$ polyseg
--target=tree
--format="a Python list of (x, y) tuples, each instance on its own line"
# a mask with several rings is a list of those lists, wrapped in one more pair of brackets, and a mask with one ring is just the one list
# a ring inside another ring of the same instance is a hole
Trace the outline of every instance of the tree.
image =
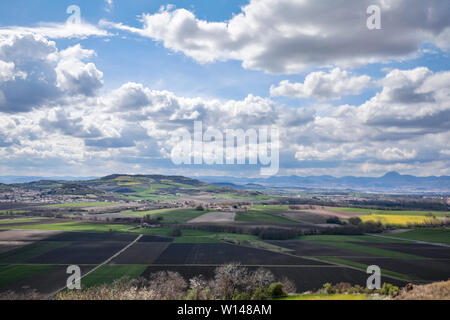
[(287, 295), (283, 287), (283, 284), (279, 282), (274, 282), (276, 283), (272, 283), (267, 290), (267, 294), (272, 298), (279, 298)]
[(349, 218), (349, 223), (352, 225), (356, 225), (356, 226), (361, 224), (362, 222), (362, 220), (358, 217), (353, 217)]
[(268, 270), (263, 268), (259, 268), (248, 276), (247, 285), (247, 290), (250, 292), (254, 292), (256, 289), (261, 287), (266, 288), (272, 283), (276, 280), (272, 272)]
[(226, 300), (232, 299), (235, 290), (243, 289), (247, 283), (248, 270), (239, 263), (232, 263), (226, 265), (220, 266), (215, 269), (214, 282), (214, 292), (217, 297)]
[(185, 294), (185, 291), (187, 287), (187, 283), (184, 279), (179, 273), (170, 271), (161, 271), (150, 275), (149, 285), (148, 289), (156, 294), (156, 299), (161, 300), (177, 300), (182, 299)]

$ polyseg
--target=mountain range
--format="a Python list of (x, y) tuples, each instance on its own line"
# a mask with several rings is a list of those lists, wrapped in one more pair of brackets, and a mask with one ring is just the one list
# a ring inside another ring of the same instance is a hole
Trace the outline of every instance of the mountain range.
[(327, 175), (302, 177), (294, 175), (288, 176), (274, 176), (267, 178), (241, 178), (209, 176), (205, 177), (196, 177), (200, 180), (212, 184), (225, 185), (232, 187), (250, 189), (278, 188), (297, 189), (313, 189), (336, 190), (350, 190), (366, 192), (422, 193), (450, 193), (450, 176), (440, 176), (418, 177), (410, 175), (402, 175), (396, 172), (389, 172), (380, 177), (363, 177), (345, 176), (339, 178)]

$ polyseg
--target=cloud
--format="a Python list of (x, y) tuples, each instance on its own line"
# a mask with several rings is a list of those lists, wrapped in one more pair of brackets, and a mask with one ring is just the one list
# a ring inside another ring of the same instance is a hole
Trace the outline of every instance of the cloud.
[[(241, 8), (242, 12), (223, 22), (211, 22), (199, 19), (191, 11), (169, 7), (162, 7), (159, 12), (153, 14), (145, 13), (141, 16), (142, 28), (137, 28), (118, 23), (103, 22), (107, 26), (134, 33), (162, 42), (167, 49), (187, 55), (200, 63), (208, 63), (216, 61), (235, 60), (241, 61), (244, 68), (284, 74), (296, 73), (308, 67), (332, 65), (343, 67), (350, 67), (396, 59), (403, 59), (418, 53), (421, 45), (428, 41), (445, 50), (450, 47), (450, 21), (447, 14), (450, 10), (449, 1), (429, 0), (340, 0), (327, 1), (301, 0), (251, 0), (249, 4)], [(369, 30), (366, 25), (367, 16), (366, 11), (369, 5), (380, 5), (382, 17), (382, 30)]]
[[(172, 137), (172, 133), (185, 129), (192, 132), (194, 120), (202, 120), (205, 128), (216, 128), (223, 132), (227, 129), (256, 129), (268, 126), (278, 127), (280, 134), (280, 151), (282, 172), (337, 174), (355, 174), (395, 169), (411, 173), (450, 174), (448, 144), (450, 140), (450, 71), (435, 72), (423, 67), (406, 70), (390, 69), (384, 78), (374, 81), (381, 90), (362, 104), (331, 106), (322, 104), (288, 107), (269, 98), (250, 94), (241, 99), (215, 99), (196, 97), (185, 97), (169, 91), (152, 89), (140, 83), (128, 82), (111, 91), (98, 90), (102, 85), (101, 71), (89, 64), (96, 52), (77, 45), (62, 49), (56, 47), (55, 43), (37, 35), (12, 36), (0, 41), (0, 108), (0, 168), (10, 171), (15, 167), (28, 168), (79, 168), (97, 174), (131, 168), (138, 163), (141, 171), (166, 170), (174, 167), (170, 160), (170, 153), (177, 141)], [(311, 86), (306, 79), (302, 85), (313, 89), (311, 95), (319, 97), (319, 92), (327, 92), (328, 97), (335, 98), (338, 91), (330, 79), (344, 78), (342, 85), (350, 90), (349, 82), (358, 77), (339, 69), (315, 74), (319, 81)], [(245, 167), (241, 173), (246, 174)]]
[(0, 28), (0, 37), (5, 37), (18, 36), (26, 34), (32, 34), (41, 36), (52, 39), (59, 39), (70, 38), (85, 39), (94, 36), (103, 37), (112, 36), (107, 31), (91, 24), (82, 21), (79, 23), (40, 23), (38, 26), (34, 27), (12, 26)]
[(101, 72), (97, 70), (93, 63), (86, 63), (82, 61), (95, 54), (95, 52), (83, 49), (79, 44), (59, 52), (54, 42), (41, 36), (32, 34), (25, 35), (17, 35), (5, 38), (0, 37), (0, 112), (16, 113), (29, 111), (47, 104), (56, 104), (62, 99), (78, 95), (92, 96), (103, 85)]
[(383, 85), (382, 91), (361, 106), (357, 111), (359, 119), (368, 125), (383, 127), (416, 128), (422, 129), (421, 133), (446, 131), (450, 126), (450, 106), (447, 101), (450, 95), (450, 71), (445, 71), (434, 73), (428, 69), (423, 67), (419, 67), (411, 70), (393, 70), (387, 74), (387, 76), (379, 82)]
[(271, 86), (270, 91), (270, 95), (274, 97), (283, 96), (301, 98), (314, 98), (321, 101), (339, 99), (343, 96), (360, 94), (365, 89), (371, 85), (371, 79), (368, 75), (357, 76), (353, 76), (348, 72), (339, 68), (335, 68), (328, 73), (321, 71), (308, 74), (305, 79), (304, 83), (292, 83), (287, 80), (281, 81), (278, 86)]
[(84, 50), (79, 44), (60, 52), (61, 59), (56, 68), (57, 78), (57, 85), (60, 90), (74, 94), (81, 94), (87, 96), (93, 96), (99, 89), (103, 87), (103, 80), (102, 82), (103, 73), (99, 71), (93, 63), (84, 64), (81, 59), (85, 59), (95, 54), (95, 52), (91, 50)]

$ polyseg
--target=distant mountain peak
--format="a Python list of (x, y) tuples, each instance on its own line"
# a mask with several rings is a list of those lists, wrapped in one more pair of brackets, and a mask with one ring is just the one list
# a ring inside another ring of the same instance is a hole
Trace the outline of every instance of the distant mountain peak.
[(391, 172), (387, 172), (383, 177), (399, 177), (402, 175), (398, 173), (399, 172), (393, 171), (389, 171)]

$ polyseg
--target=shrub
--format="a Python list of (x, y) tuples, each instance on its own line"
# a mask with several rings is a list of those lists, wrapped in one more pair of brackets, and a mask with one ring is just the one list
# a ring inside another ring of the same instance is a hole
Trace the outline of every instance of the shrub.
[(251, 300), (268, 300), (269, 298), (268, 293), (267, 295), (267, 290), (263, 289), (265, 288), (259, 287), (261, 288), (256, 289), (252, 296)]
[(359, 217), (353, 217), (349, 218), (349, 223), (352, 225), (359, 225), (363, 222), (362, 221)]
[(329, 294), (333, 294), (334, 293), (334, 289), (331, 283), (325, 283), (323, 286), (325, 293)]
[(341, 220), (337, 217), (331, 217), (327, 219), (326, 222), (328, 224), (340, 224), (338, 225), (342, 224)]
[(182, 234), (182, 232), (180, 228), (175, 228), (171, 230), (170, 235), (170, 236), (175, 237), (180, 237)]
[(233, 293), (233, 298), (231, 299), (236, 300), (251, 300), (251, 296), (247, 293), (246, 292), (238, 293), (238, 292), (236, 289), (234, 295)]
[(287, 295), (283, 287), (283, 284), (279, 282), (274, 282), (276, 283), (272, 283), (267, 290), (267, 294), (272, 298), (279, 298)]
[(383, 285), (381, 289), (381, 294), (389, 296), (393, 296), (397, 294), (399, 291), (399, 287), (393, 285), (389, 283), (383, 283)]

